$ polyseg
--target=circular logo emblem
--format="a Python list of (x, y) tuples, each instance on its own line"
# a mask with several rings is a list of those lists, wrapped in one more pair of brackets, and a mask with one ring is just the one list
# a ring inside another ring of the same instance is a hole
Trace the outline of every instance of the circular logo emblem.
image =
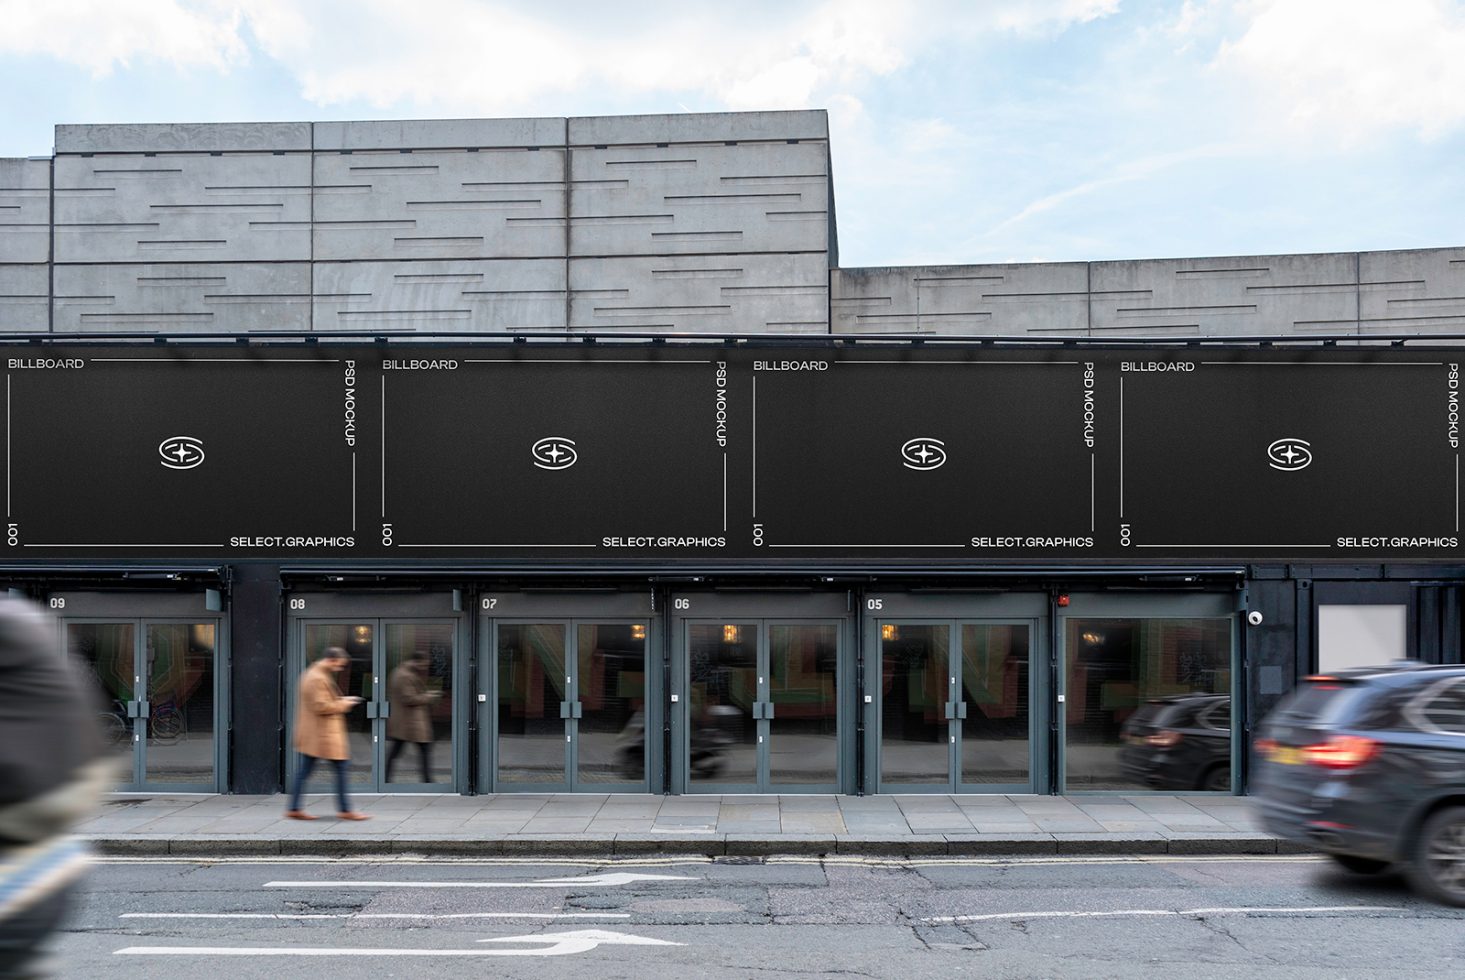
[(1270, 444), (1267, 450), (1269, 464), (1272, 468), (1284, 471), (1296, 471), (1306, 468), (1313, 460), (1310, 444), (1304, 440), (1290, 437), (1277, 440)]
[(912, 469), (926, 471), (937, 469), (947, 461), (947, 454), (942, 440), (926, 437), (910, 439), (901, 447), (901, 455), (905, 466)]
[(198, 466), (206, 459), (200, 439), (187, 436), (172, 436), (162, 441), (158, 449), (162, 465), (173, 470), (187, 470)]
[(564, 437), (550, 436), (536, 441), (531, 448), (534, 465), (540, 468), (550, 470), (561, 470), (569, 468), (579, 459), (575, 441)]

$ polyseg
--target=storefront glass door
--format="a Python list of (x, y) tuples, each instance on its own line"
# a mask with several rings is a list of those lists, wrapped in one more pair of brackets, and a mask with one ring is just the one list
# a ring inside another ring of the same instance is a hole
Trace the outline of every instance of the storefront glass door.
[(496, 788), (553, 791), (644, 790), (647, 785), (647, 622), (564, 621), (495, 623), (491, 632), (497, 704), (494, 747)]
[(1033, 623), (1029, 621), (924, 621), (901, 618), (877, 621), (879, 641), (878, 703), (878, 780), (880, 791), (1030, 792), (1033, 783), (1031, 710)]
[(687, 787), (691, 792), (731, 792), (832, 791), (838, 786), (840, 771), (839, 712), (839, 625), (833, 622), (731, 621), (685, 623), (687, 659), (687, 721), (684, 727)]
[(98, 722), (108, 749), (118, 757), (123, 774), (118, 789), (144, 791), (207, 792), (218, 790), (217, 706), (219, 702), (218, 621), (211, 620), (191, 622), (144, 619), (104, 621), (65, 617), (62, 626), (67, 647), (84, 665), (100, 694)]
[[(450, 621), (402, 620), (363, 618), (338, 621), (306, 620), (300, 622), (298, 670), (291, 686), (289, 725), (292, 733), (290, 771), (299, 763), (292, 738), (298, 711), (300, 673), (320, 659), (327, 649), (337, 647), (346, 650), (348, 665), (331, 677), (341, 695), (362, 698), (345, 716), (349, 745), (348, 780), (351, 788), (364, 792), (400, 791), (456, 791), (455, 697), (456, 661), (455, 624)], [(317, 767), (307, 784), (307, 793), (325, 793), (333, 791), (333, 774), (324, 766)]]

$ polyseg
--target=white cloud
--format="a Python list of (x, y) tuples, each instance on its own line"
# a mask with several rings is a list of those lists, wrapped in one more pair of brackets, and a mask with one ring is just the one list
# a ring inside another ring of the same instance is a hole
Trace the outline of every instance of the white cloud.
[(1002, 32), (1031, 33), (1056, 31), (1115, 12), (1120, 0), (911, 0), (753, 0), (743, 3), (647, 3), (626, 8), (600, 3), (546, 3), (530, 0), (161, 0), (0, 0), (0, 51), (48, 55), (99, 74), (146, 58), (184, 67), (226, 68), (248, 57), (247, 35), (298, 80), (304, 98), (325, 105), (362, 100), (376, 107), (485, 114), (518, 111), (585, 88), (607, 89), (625, 97), (651, 93), (696, 93), (722, 108), (799, 108), (831, 100), (862, 81), (896, 72), (934, 43)]
[(1254, 0), (1239, 8), (1250, 20), (1238, 40), (1221, 44), (1214, 66), (1244, 79), (1251, 85), (1258, 112), (1308, 136), (1351, 145), (1398, 130), (1412, 130), (1427, 140), (1437, 138), (1465, 123), (1465, 6), (1443, 0)]
[(0, 0), (0, 52), (27, 55), (46, 55), (81, 67), (101, 77), (136, 60), (158, 60), (185, 68), (201, 67), (222, 70), (248, 59), (247, 47), (239, 33), (240, 13), (229, 5), (171, 0)]

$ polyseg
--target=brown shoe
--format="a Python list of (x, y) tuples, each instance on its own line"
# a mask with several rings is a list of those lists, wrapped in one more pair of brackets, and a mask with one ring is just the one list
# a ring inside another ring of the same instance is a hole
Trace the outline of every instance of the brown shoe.
[(372, 819), (369, 815), (359, 812), (352, 811), (350, 812), (341, 812), (337, 814), (337, 818), (342, 820), (361, 821)]
[(291, 810), (284, 814), (285, 818), (289, 819), (309, 821), (318, 819), (318, 817), (301, 810)]

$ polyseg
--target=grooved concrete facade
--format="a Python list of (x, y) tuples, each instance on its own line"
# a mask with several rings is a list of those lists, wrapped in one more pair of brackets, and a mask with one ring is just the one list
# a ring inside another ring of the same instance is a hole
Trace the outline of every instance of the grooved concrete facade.
[(57, 126), (55, 158), (0, 160), (0, 333), (454, 332), (927, 334), (1056, 337), (1279, 336), (1455, 333), (1465, 330), (1465, 248), (1388, 252), (899, 268), (839, 268), (828, 129), (823, 111), (613, 117), (324, 123)]

